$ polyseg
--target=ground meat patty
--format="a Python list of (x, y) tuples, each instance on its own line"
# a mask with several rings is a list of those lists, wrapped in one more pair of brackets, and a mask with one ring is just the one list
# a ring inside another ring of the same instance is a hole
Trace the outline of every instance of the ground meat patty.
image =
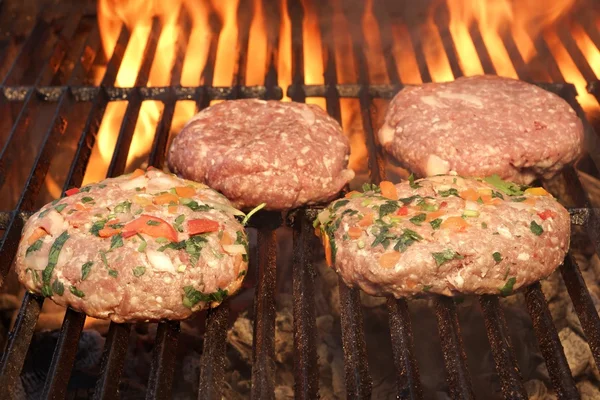
[(389, 106), (383, 127), (379, 130), (379, 139), (382, 146), (406, 167), (421, 177), (455, 172), (464, 176), (489, 176), (496, 174), (505, 179), (520, 183), (530, 183), (538, 176), (549, 178), (556, 174), (562, 167), (576, 159), (582, 151), (583, 129), (581, 122), (574, 111), (563, 99), (552, 93), (522, 81), (494, 76), (476, 76), (461, 78), (449, 83), (434, 83), (406, 88), (396, 95)]
[(363, 193), (352, 192), (344, 199), (335, 201), (320, 214), (316, 222), (324, 242), (328, 259), (349, 286), (357, 286), (372, 295), (391, 295), (402, 297), (428, 292), (446, 295), (467, 294), (506, 294), (547, 276), (561, 263), (569, 246), (570, 232), (570, 219), (567, 210), (542, 188), (524, 188), (502, 181), (497, 175), (483, 180), (453, 176), (437, 176), (409, 183), (394, 184), (386, 182)]
[(238, 100), (219, 103), (204, 110), (191, 119), (172, 143), (168, 157), (169, 167), (182, 177), (205, 183), (225, 194), (237, 207), (251, 208), (266, 202), (266, 209), (281, 210), (327, 201), (337, 194), (354, 175), (353, 171), (346, 168), (348, 162), (349, 144), (338, 123), (317, 106), (291, 102), (252, 100)]
[(24, 228), (16, 259), (16, 270), (20, 280), (29, 291), (49, 297), (58, 304), (72, 308), (97, 318), (109, 318), (116, 322), (187, 318), (195, 311), (217, 305), (239, 289), (247, 270), (247, 242), (243, 227), (233, 216), (239, 214), (222, 195), (204, 185), (181, 179), (154, 169), (110, 179), (67, 192), (68, 196), (46, 205), (29, 219)]

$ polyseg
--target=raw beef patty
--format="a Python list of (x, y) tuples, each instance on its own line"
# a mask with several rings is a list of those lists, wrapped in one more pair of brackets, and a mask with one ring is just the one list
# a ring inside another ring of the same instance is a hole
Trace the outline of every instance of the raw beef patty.
[(448, 83), (434, 83), (408, 87), (398, 93), (389, 106), (384, 123), (379, 132), (379, 140), (384, 148), (415, 174), (422, 177), (455, 172), (464, 176), (489, 176), (496, 174), (505, 179), (520, 183), (530, 183), (538, 176), (550, 178), (581, 154), (583, 139), (583, 127), (574, 110), (559, 96), (522, 81), (494, 76), (464, 77)]
[(348, 285), (357, 286), (372, 295), (392, 295), (398, 298), (426, 292), (448, 295), (465, 294), (509, 294), (514, 290), (548, 276), (562, 261), (569, 246), (570, 232), (570, 218), (567, 210), (542, 188), (524, 188), (503, 181), (497, 176), (483, 179), (439, 176), (395, 185), (390, 182), (382, 182), (381, 187), (374, 186), (364, 193), (351, 192), (347, 198), (335, 201), (320, 214), (316, 223), (325, 246), (327, 258)]
[(349, 145), (338, 123), (317, 106), (291, 102), (252, 100), (237, 100), (219, 103), (204, 110), (191, 119), (172, 143), (168, 157), (169, 167), (182, 177), (205, 183), (221, 192), (240, 208), (252, 208), (266, 202), (266, 209), (281, 210), (327, 201), (334, 197), (354, 175), (352, 170), (347, 169)]
[(29, 291), (49, 297), (55, 302), (98, 318), (107, 318), (119, 322), (187, 318), (195, 311), (217, 305), (239, 289), (247, 269), (247, 242), (243, 227), (233, 216), (239, 214), (222, 195), (204, 185), (181, 179), (154, 169), (110, 179), (67, 192), (68, 196), (50, 203), (31, 216), (24, 227), (16, 261), (16, 270), (20, 280)]

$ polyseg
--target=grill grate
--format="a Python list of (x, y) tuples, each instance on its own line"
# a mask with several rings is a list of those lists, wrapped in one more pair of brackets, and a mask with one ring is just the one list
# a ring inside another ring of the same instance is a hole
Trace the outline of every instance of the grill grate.
[[(212, 41), (202, 87), (181, 87), (182, 60), (190, 35), (190, 20), (183, 12), (179, 17), (181, 31), (169, 88), (145, 88), (162, 27), (158, 20), (154, 21), (134, 88), (113, 87), (131, 34), (123, 27), (110, 60), (103, 59), (95, 17), (76, 7), (59, 27), (54, 20), (39, 19), (15, 55), (13, 64), (7, 69), (1, 86), (0, 113), (14, 112), (13, 124), (5, 129), (10, 133), (0, 154), (0, 175), (5, 179), (11, 164), (10, 152), (31, 127), (31, 119), (41, 110), (51, 115), (51, 123), (45, 128), (40, 148), (16, 206), (0, 215), (0, 227), (6, 231), (0, 245), (0, 275), (5, 278), (14, 258), (24, 221), (31, 213), (54, 154), (69, 123), (81, 132), (63, 190), (81, 184), (102, 119), (110, 102), (124, 100), (128, 102), (107, 176), (116, 176), (123, 173), (142, 101), (157, 100), (164, 104), (164, 111), (156, 128), (148, 165), (162, 167), (177, 100), (194, 100), (199, 110), (207, 107), (212, 100), (243, 98), (281, 99), (283, 92), (277, 85), (274, 50), (270, 49), (268, 70), (263, 86), (244, 87), (249, 36), (242, 31), (236, 76), (231, 87), (212, 87), (217, 41)], [(278, 214), (264, 212), (252, 222), (258, 233), (258, 251), (251, 255), (258, 263), (258, 284), (255, 297), (252, 396), (261, 399), (274, 399), (274, 361), (276, 242), (275, 229), (285, 223), (293, 228), (294, 362), (295, 394), (298, 399), (316, 398), (318, 394), (317, 344), (314, 297), (316, 273), (312, 263), (312, 222), (317, 209), (294, 211), (284, 222)], [(339, 84), (331, 27), (321, 20), (325, 85), (304, 85), (303, 8), (300, 2), (290, 0), (288, 5), (292, 32), (292, 83), (287, 93), (295, 101), (304, 102), (308, 96), (325, 98), (328, 114), (341, 121), (340, 98), (355, 98), (360, 104), (368, 154), (369, 176), (375, 184), (385, 178), (384, 158), (377, 146), (373, 99), (390, 99), (402, 86), (394, 58), (388, 53), (385, 58), (390, 85), (371, 85), (359, 30), (351, 31), (359, 84)], [(359, 292), (340, 281), (341, 318), (347, 393), (348, 398), (369, 398), (372, 390)], [(526, 290), (526, 304), (556, 392), (564, 398), (578, 398), (578, 394), (540, 286), (536, 283)], [(422, 389), (414, 351), (412, 330), (407, 301), (389, 298), (387, 302), (398, 398), (422, 399)], [(480, 300), (493, 356), (505, 398), (522, 399), (527, 397), (499, 300), (494, 296), (481, 296)], [(440, 296), (434, 302), (450, 392), (453, 398), (469, 399), (474, 397), (454, 301)], [(199, 399), (221, 398), (224, 379), (226, 330), (230, 310), (226, 301), (220, 308), (208, 312), (200, 372)], [(44, 299), (32, 294), (26, 294), (0, 363), (0, 386), (10, 391), (21, 372)], [(65, 397), (85, 316), (70, 309), (65, 316), (44, 390), (44, 397)], [(158, 325), (146, 398), (170, 398), (179, 330), (179, 322), (163, 322)], [(101, 371), (94, 397), (98, 399), (116, 398), (126, 355), (131, 325), (111, 323), (101, 362)], [(569, 254), (560, 270), (597, 363), (600, 359), (600, 320), (576, 263)], [(574, 171), (567, 170), (564, 175), (582, 212), (573, 217), (586, 227), (596, 248), (600, 250), (599, 222)], [(574, 88), (566, 83), (554, 61), (547, 67), (548, 75), (555, 84), (541, 85), (565, 98), (585, 121), (581, 107), (576, 103)], [(485, 73), (496, 73), (478, 31), (472, 33)], [(521, 79), (531, 79), (509, 36), (503, 39)], [(454, 77), (462, 76), (454, 44), (446, 40), (444, 45)], [(423, 80), (432, 80), (423, 51), (413, 36), (413, 44)], [(88, 85), (91, 67), (105, 64), (106, 70), (99, 86)], [(76, 119), (71, 110), (82, 103), (91, 104), (83, 119)], [(383, 22), (382, 35), (390, 31), (385, 13), (377, 16)], [(543, 43), (535, 43), (539, 54), (550, 53)], [(590, 91), (598, 96), (598, 83), (590, 80)], [(2, 45), (0, 55), (16, 50)], [(447, 21), (438, 21), (441, 31), (447, 29)], [(63, 67), (74, 60), (73, 70)], [(576, 51), (574, 46), (566, 46), (569, 53)], [(592, 31), (591, 38), (597, 43), (598, 36)]]

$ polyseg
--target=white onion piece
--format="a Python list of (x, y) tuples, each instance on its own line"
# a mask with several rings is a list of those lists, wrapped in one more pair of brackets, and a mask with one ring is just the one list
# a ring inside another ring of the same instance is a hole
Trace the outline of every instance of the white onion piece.
[(465, 209), (468, 210), (479, 210), (479, 206), (476, 202), (468, 200), (466, 202)]
[(507, 203), (512, 207), (512, 208), (520, 210), (525, 210), (533, 208), (534, 207), (530, 204), (529, 204), (522, 202), (513, 202), (511, 201)]
[(56, 211), (53, 209), (46, 214), (46, 216), (41, 219), (40, 227), (53, 236), (57, 236), (61, 234), (67, 227), (67, 225), (63, 217)]
[[(31, 268), (37, 270), (44, 270), (48, 263), (48, 253), (46, 252), (45, 251), (43, 255), (34, 255), (30, 254), (29, 256), (25, 258), (25, 263), (28, 268)], [(35, 253), (39, 253), (39, 250), (38, 252)], [(37, 271), (40, 272), (42, 271)]]
[(172, 188), (177, 186), (181, 186), (181, 181), (169, 175), (155, 177), (148, 180), (147, 185), (147, 192), (151, 193), (163, 191), (168, 190)]
[(175, 268), (170, 259), (167, 255), (162, 252), (151, 250), (146, 250), (146, 254), (150, 263), (155, 270), (162, 271), (175, 272)]
[(222, 246), (225, 251), (230, 254), (246, 254), (246, 249), (244, 245), (238, 244), (233, 244), (231, 245), (224, 245)]
[(325, 209), (320, 213), (318, 215), (318, 219), (321, 224), (323, 224), (327, 223), (328, 220), (329, 222), (330, 214), (329, 210)]
[(124, 190), (130, 190), (134, 189), (138, 187), (145, 187), (147, 178), (143, 175), (142, 175), (132, 179), (123, 181), (118, 184), (119, 187)]

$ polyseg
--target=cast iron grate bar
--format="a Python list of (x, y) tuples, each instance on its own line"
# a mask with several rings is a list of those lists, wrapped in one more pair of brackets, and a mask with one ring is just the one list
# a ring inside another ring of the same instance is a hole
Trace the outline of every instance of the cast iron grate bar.
[(179, 321), (160, 322), (158, 326), (152, 356), (151, 370), (147, 387), (146, 399), (163, 399), (167, 400), (172, 398), (171, 390), (176, 359), (176, 353), (180, 330), (180, 325)]
[(104, 399), (108, 400), (117, 398), (118, 394), (121, 374), (124, 367), (125, 357), (127, 352), (131, 327), (131, 324), (118, 324), (111, 322), (108, 334), (104, 348), (101, 362), (100, 375), (96, 384), (94, 395), (94, 400), (99, 400)]
[(226, 301), (217, 308), (209, 310), (207, 315), (205, 339), (204, 338), (203, 349), (200, 361), (200, 374), (198, 392), (198, 400), (220, 400), (223, 396), (222, 392), (225, 379), (225, 358), (227, 334), (229, 314), (229, 303)]
[(414, 355), (414, 349), (412, 327), (407, 303), (405, 299), (401, 299), (397, 300), (392, 297), (388, 297), (387, 304), (388, 309), (392, 348), (394, 359), (394, 364), (397, 372), (396, 379), (398, 390), (397, 395), (398, 399), (417, 400), (423, 398), (422, 387), (419, 375), (418, 365)]
[(545, 360), (548, 371), (555, 391), (559, 398), (570, 399), (577, 399), (580, 397), (576, 387), (560, 341), (544, 296), (539, 283), (535, 283), (525, 290), (525, 295), (527, 307), (532, 320), (535, 333), (540, 349)]
[(499, 376), (503, 394), (505, 399), (527, 399), (528, 395), (523, 384), (521, 375), (515, 353), (511, 343), (509, 334), (505, 318), (497, 296), (484, 295), (479, 298), (485, 320), (485, 324), (488, 337), (498, 376)]
[(437, 318), (439, 334), (441, 343), (445, 367), (447, 372), (447, 379), (450, 397), (454, 399), (474, 399), (470, 376), (468, 371), (467, 360), (462, 340), (456, 307), (452, 298), (436, 296), (435, 301), (435, 313)]
[(79, 338), (86, 318), (85, 314), (80, 313), (68, 308), (65, 315), (56, 347), (53, 356), (51, 365), (45, 383), (42, 397), (45, 398), (57, 399), (66, 397), (67, 387), (77, 352)]

